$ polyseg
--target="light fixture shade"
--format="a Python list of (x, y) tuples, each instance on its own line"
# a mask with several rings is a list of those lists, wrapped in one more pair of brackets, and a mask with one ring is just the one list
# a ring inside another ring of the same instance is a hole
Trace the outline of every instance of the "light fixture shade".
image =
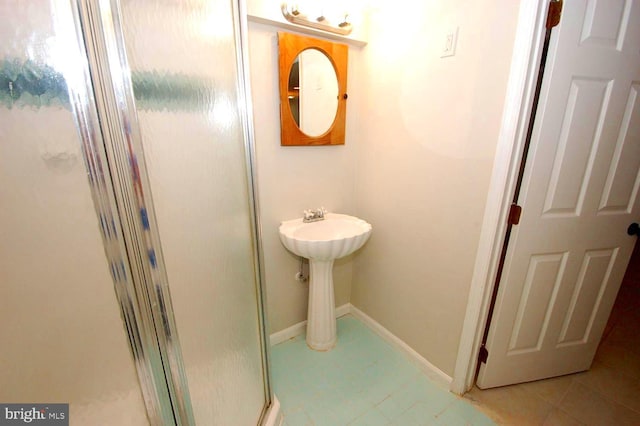
[(330, 7), (321, 7), (314, 11), (303, 9), (299, 3), (295, 3), (289, 4), (285, 2), (281, 6), (281, 10), (283, 15), (289, 22), (304, 26), (342, 35), (349, 35), (352, 31), (352, 25), (348, 20), (349, 15), (346, 11), (338, 16), (331, 13)]

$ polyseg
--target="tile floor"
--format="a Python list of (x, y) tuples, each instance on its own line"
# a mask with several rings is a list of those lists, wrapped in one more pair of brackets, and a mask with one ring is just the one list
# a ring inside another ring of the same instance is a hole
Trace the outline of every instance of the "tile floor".
[(419, 425), (494, 425), (492, 421), (469, 403), (429, 380), (419, 368), (353, 316), (348, 315), (338, 320), (339, 343), (333, 350), (326, 352), (316, 352), (308, 348), (302, 335), (273, 347), (271, 354), (274, 389), (281, 403), (285, 417), (284, 424), (288, 426), (323, 425), (337, 426), (344, 425), (400, 425), (404, 426)]
[(476, 388), (464, 396), (500, 424), (518, 425), (640, 425), (640, 244), (637, 244), (593, 364), (592, 368), (586, 372), (546, 380), (482, 391)]
[(339, 344), (334, 350), (324, 353), (309, 350), (301, 336), (271, 348), (275, 392), (280, 399), (285, 417), (285, 426), (319, 425), (451, 425), (488, 425), (494, 423), (508, 425), (595, 425), (599, 426), (640, 425), (640, 243), (636, 248), (591, 369), (587, 372), (534, 382), (481, 391), (475, 388), (461, 399), (428, 380), (419, 369), (355, 318), (347, 316), (338, 320)]

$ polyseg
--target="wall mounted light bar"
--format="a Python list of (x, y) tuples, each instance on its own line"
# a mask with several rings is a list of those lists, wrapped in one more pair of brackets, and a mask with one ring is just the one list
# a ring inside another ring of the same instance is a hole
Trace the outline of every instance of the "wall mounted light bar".
[(348, 22), (348, 14), (344, 14), (344, 19), (336, 25), (332, 24), (321, 12), (318, 17), (313, 18), (306, 15), (300, 10), (296, 4), (290, 5), (282, 2), (281, 9), (283, 15), (288, 21), (292, 23), (342, 35), (347, 35), (351, 33), (353, 29), (351, 23)]

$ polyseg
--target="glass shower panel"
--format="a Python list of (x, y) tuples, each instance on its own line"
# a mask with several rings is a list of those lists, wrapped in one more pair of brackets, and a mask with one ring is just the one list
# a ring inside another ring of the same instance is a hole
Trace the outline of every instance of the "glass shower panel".
[(145, 407), (109, 270), (80, 143), (66, 87), (77, 82), (71, 77), (82, 65), (69, 1), (21, 1), (0, 0), (0, 15), (3, 19), (0, 31), (0, 139), (0, 403), (70, 403), (70, 425), (135, 425), (148, 424)]
[(236, 62), (236, 45), (232, 2), (223, 0), (159, 1), (126, 0), (121, 2), (124, 39), (130, 68), (144, 155), (181, 346), (196, 424), (256, 425), (266, 403), (254, 255), (249, 188), (239, 94), (240, 82)]

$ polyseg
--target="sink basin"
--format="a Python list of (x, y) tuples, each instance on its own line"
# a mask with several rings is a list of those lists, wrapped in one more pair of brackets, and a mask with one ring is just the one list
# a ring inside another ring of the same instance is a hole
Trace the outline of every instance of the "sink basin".
[(334, 260), (348, 255), (361, 248), (368, 239), (372, 230), (372, 226), (363, 220), (352, 216), (341, 214), (327, 213), (324, 220), (308, 223), (304, 223), (301, 218), (282, 222), (279, 229), (281, 241), (285, 247), (296, 255), (313, 260)]
[(306, 342), (309, 347), (315, 350), (326, 351), (334, 347), (337, 341), (334, 294), (332, 271), (334, 260), (349, 255), (363, 246), (371, 234), (372, 226), (363, 220), (349, 215), (331, 213), (327, 213), (324, 220), (306, 223), (301, 218), (282, 222), (279, 228), (280, 239), (284, 246), (290, 251), (299, 256), (309, 258), (310, 272)]

